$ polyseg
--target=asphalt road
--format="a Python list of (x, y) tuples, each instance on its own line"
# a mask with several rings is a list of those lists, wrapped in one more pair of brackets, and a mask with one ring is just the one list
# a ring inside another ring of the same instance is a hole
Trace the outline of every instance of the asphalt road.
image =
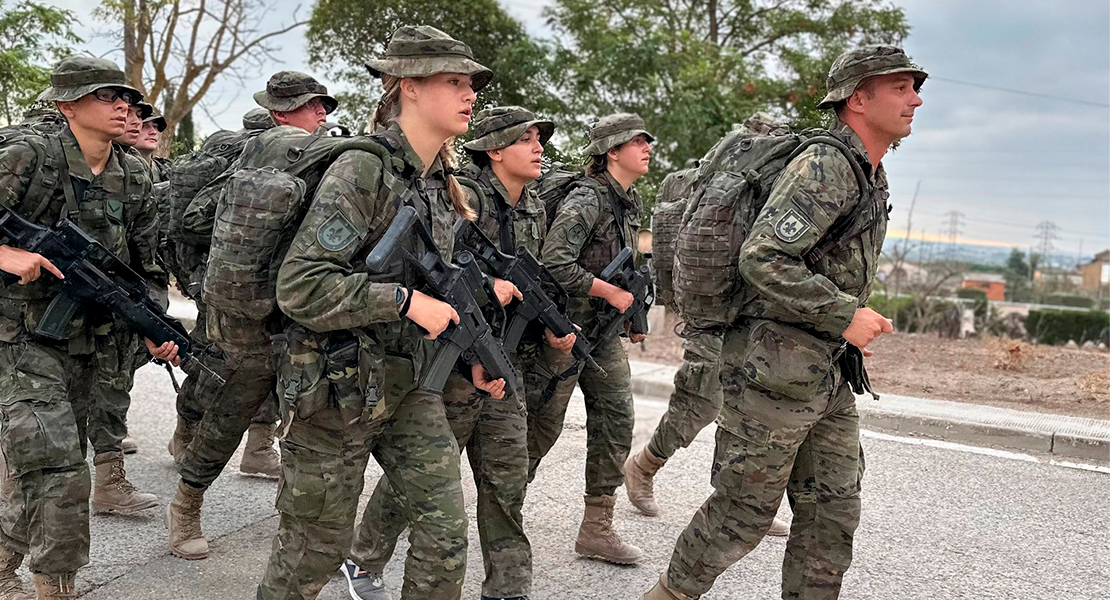
[[(1105, 473), (926, 444), (878, 435), (866, 435), (867, 472), (865, 477), (864, 516), (856, 540), (856, 559), (844, 582), (842, 598), (867, 600), (940, 599), (1103, 600), (1110, 597), (1110, 477)], [(91, 564), (79, 572), (79, 586), (89, 600), (192, 599), (250, 599), (268, 554), (276, 519), (272, 505), (277, 483), (237, 475), (238, 456), (207, 494), (202, 523), (214, 551), (208, 560), (189, 562), (169, 556), (162, 519), (177, 478), (165, 447), (174, 426), (173, 392), (165, 372), (149, 365), (139, 372), (130, 420), (131, 433), (141, 444), (140, 454), (128, 458), (129, 477), (142, 490), (158, 493), (163, 505), (138, 517), (93, 516)], [(525, 515), (535, 554), (533, 600), (612, 598), (634, 600), (653, 583), (669, 558), (675, 539), (709, 491), (708, 475), (712, 444), (712, 428), (670, 462), (657, 479), (656, 489), (665, 510), (655, 519), (638, 516), (622, 495), (617, 506), (618, 528), (626, 538), (644, 548), (647, 560), (637, 567), (618, 567), (575, 558), (572, 545), (581, 513), (585, 430), (581, 401), (573, 402), (565, 432), (530, 489)], [(770, 538), (722, 576), (706, 599), (771, 599), (779, 597), (779, 573), (785, 540)], [(637, 448), (644, 443), (665, 407), (660, 401), (637, 401)], [(478, 599), (482, 569), (475, 528), (471, 525), (470, 566), (463, 598)], [(385, 574), (387, 584), (399, 590), (405, 543)], [(320, 595), (321, 600), (347, 599), (345, 582), (337, 576)], [(467, 498), (473, 512), (473, 486), (464, 460)], [(371, 462), (367, 480), (372, 483), (380, 472)]]

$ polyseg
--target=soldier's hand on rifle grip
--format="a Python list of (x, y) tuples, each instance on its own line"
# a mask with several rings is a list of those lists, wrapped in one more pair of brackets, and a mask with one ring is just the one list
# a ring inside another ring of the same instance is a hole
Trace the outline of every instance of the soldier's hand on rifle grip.
[(863, 307), (857, 309), (851, 322), (842, 335), (845, 340), (858, 348), (863, 349), (876, 338), (885, 333), (892, 333), (893, 325), (891, 321), (870, 308)]
[(505, 397), (505, 383), (504, 379), (491, 380), (483, 367), (479, 363), (471, 366), (472, 376), (472, 380), (476, 388), (487, 393), (495, 399), (501, 399)]
[(603, 299), (615, 308), (622, 314), (628, 310), (632, 305), (634, 301), (632, 294), (599, 278), (595, 278), (591, 287), (590, 294), (592, 296), (599, 297)]
[(506, 280), (494, 278), (494, 290), (497, 296), (498, 301), (502, 306), (506, 306), (515, 298), (519, 300), (523, 300), (523, 296), (517, 286)]
[(417, 290), (411, 290), (412, 295), (407, 312), (403, 315), (427, 331), (426, 339), (435, 339), (446, 330), (451, 322), (458, 324), (460, 319), (456, 310), (446, 303), (431, 297)]
[(570, 355), (577, 340), (576, 334), (572, 333), (560, 338), (556, 337), (550, 329), (545, 328), (544, 333), (547, 344), (559, 352), (565, 355)]
[(25, 285), (36, 280), (41, 276), (41, 270), (44, 269), (51, 273), (59, 279), (64, 279), (64, 274), (47, 259), (39, 254), (8, 246), (2, 245), (0, 249), (0, 269), (6, 272), (19, 277), (19, 285)]
[(149, 353), (156, 359), (163, 360), (175, 366), (179, 366), (181, 361), (178, 355), (178, 347), (175, 343), (168, 341), (157, 347), (151, 340), (144, 338), (144, 342)]

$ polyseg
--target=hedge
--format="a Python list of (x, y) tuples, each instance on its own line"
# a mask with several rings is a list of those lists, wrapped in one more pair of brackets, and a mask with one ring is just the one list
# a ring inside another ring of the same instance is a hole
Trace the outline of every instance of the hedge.
[(1072, 341), (1081, 344), (1087, 341), (1101, 342), (1110, 344), (1110, 314), (1099, 311), (1080, 312), (1076, 311), (1042, 310), (1031, 310), (1026, 321), (1026, 329), (1030, 338), (1042, 344), (1059, 345)]
[(1045, 297), (1042, 303), (1048, 305), (1062, 306), (1082, 308), (1087, 308), (1089, 309), (1094, 307), (1094, 300), (1088, 297), (1068, 294), (1052, 294)]

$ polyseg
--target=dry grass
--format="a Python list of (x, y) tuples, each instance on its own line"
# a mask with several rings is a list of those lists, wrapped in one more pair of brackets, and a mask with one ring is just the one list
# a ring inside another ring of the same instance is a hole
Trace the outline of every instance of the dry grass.
[(1110, 399), (1110, 371), (1106, 370), (1094, 370), (1085, 375), (1079, 385), (1080, 389), (1089, 399), (1106, 401)]
[(1018, 372), (1026, 370), (1041, 354), (1042, 349), (1020, 340), (1016, 340), (1004, 338), (985, 338), (983, 342), (989, 353), (994, 359), (994, 367), (1000, 370)]

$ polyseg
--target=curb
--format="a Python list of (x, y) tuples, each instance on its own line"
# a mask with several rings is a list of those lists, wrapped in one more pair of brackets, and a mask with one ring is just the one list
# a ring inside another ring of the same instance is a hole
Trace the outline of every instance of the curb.
[[(1065, 459), (1110, 463), (1110, 421), (1096, 419), (1047, 414), (964, 403), (881, 394), (881, 400), (875, 401), (869, 396), (857, 396), (857, 402), (862, 428), (874, 431), (1040, 454)], [(667, 401), (674, 390), (673, 378), (677, 366), (631, 361), (632, 370), (632, 390), (634, 395)]]

